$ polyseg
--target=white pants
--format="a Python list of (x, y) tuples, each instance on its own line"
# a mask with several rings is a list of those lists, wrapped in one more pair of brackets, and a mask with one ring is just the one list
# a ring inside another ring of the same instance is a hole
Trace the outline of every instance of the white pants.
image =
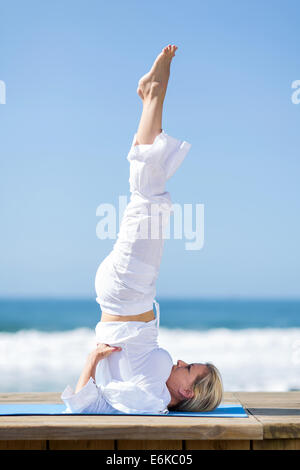
[(153, 309), (153, 304), (156, 293), (156, 284), (163, 251), (164, 240), (163, 236), (165, 227), (168, 223), (172, 205), (170, 194), (165, 191), (165, 183), (173, 175), (184, 159), (191, 146), (188, 142), (175, 139), (162, 131), (155, 139), (152, 145), (135, 145), (137, 134), (135, 134), (127, 159), (130, 163), (130, 176), (129, 180), (131, 196), (128, 204), (124, 212), (117, 240), (108, 256), (102, 261), (96, 273), (95, 286), (98, 302), (102, 311), (110, 314), (121, 315), (137, 315)]

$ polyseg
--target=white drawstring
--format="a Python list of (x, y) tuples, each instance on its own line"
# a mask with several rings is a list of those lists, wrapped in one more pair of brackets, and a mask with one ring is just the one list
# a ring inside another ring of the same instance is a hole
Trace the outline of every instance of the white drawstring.
[(153, 301), (155, 305), (156, 312), (157, 324), (157, 328), (159, 328), (160, 320), (160, 310), (159, 303), (154, 299)]

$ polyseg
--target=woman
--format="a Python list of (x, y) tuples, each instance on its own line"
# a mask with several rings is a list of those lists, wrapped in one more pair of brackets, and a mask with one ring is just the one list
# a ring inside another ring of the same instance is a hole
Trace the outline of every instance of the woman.
[[(190, 144), (167, 135), (162, 128), (162, 111), (170, 73), (170, 65), (177, 49), (174, 45), (168, 45), (157, 57), (150, 71), (139, 82), (137, 92), (143, 103), (143, 109), (138, 129), (127, 157), (130, 164), (130, 201), (125, 210), (117, 240), (111, 252), (101, 263), (96, 274), (95, 286), (102, 313), (101, 320), (96, 327), (97, 348), (90, 353), (77, 385), (75, 392), (68, 386), (62, 394), (62, 398), (67, 406), (67, 413), (148, 413), (155, 414), (166, 413), (170, 410), (197, 411), (210, 411), (220, 404), (222, 397), (222, 382), (217, 369), (210, 363), (198, 363), (188, 364), (180, 360), (174, 365), (169, 353), (158, 346), (159, 306), (155, 299), (156, 290), (155, 283), (158, 276), (164, 242), (163, 231), (168, 222), (172, 204), (170, 194), (165, 191), (165, 184), (182, 163), (190, 148)], [(156, 308), (156, 319), (154, 314), (153, 302)]]

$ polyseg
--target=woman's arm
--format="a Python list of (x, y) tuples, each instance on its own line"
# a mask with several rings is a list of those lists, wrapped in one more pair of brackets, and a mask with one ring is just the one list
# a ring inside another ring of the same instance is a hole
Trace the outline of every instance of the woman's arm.
[(97, 366), (99, 361), (107, 357), (112, 353), (116, 351), (119, 351), (123, 348), (119, 347), (112, 347), (106, 344), (98, 344), (96, 349), (91, 352), (88, 356), (84, 367), (78, 381), (76, 388), (75, 393), (79, 392), (87, 383), (91, 376), (95, 381), (95, 375)]

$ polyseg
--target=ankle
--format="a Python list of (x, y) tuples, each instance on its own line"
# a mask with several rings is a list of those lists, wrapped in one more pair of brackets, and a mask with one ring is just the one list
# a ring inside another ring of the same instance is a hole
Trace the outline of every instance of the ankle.
[(161, 84), (163, 83), (156, 81), (152, 81), (150, 89), (149, 94), (151, 98), (164, 98), (166, 90), (166, 87)]
[(149, 112), (154, 112), (154, 110), (162, 112), (164, 104), (164, 98), (160, 96), (156, 96), (152, 97), (147, 97), (146, 99), (142, 100), (143, 108), (144, 109), (149, 109)]
[(159, 82), (156, 81), (152, 82), (148, 89), (146, 93), (144, 91), (144, 103), (150, 102), (154, 100), (164, 100), (166, 90), (165, 87)]

